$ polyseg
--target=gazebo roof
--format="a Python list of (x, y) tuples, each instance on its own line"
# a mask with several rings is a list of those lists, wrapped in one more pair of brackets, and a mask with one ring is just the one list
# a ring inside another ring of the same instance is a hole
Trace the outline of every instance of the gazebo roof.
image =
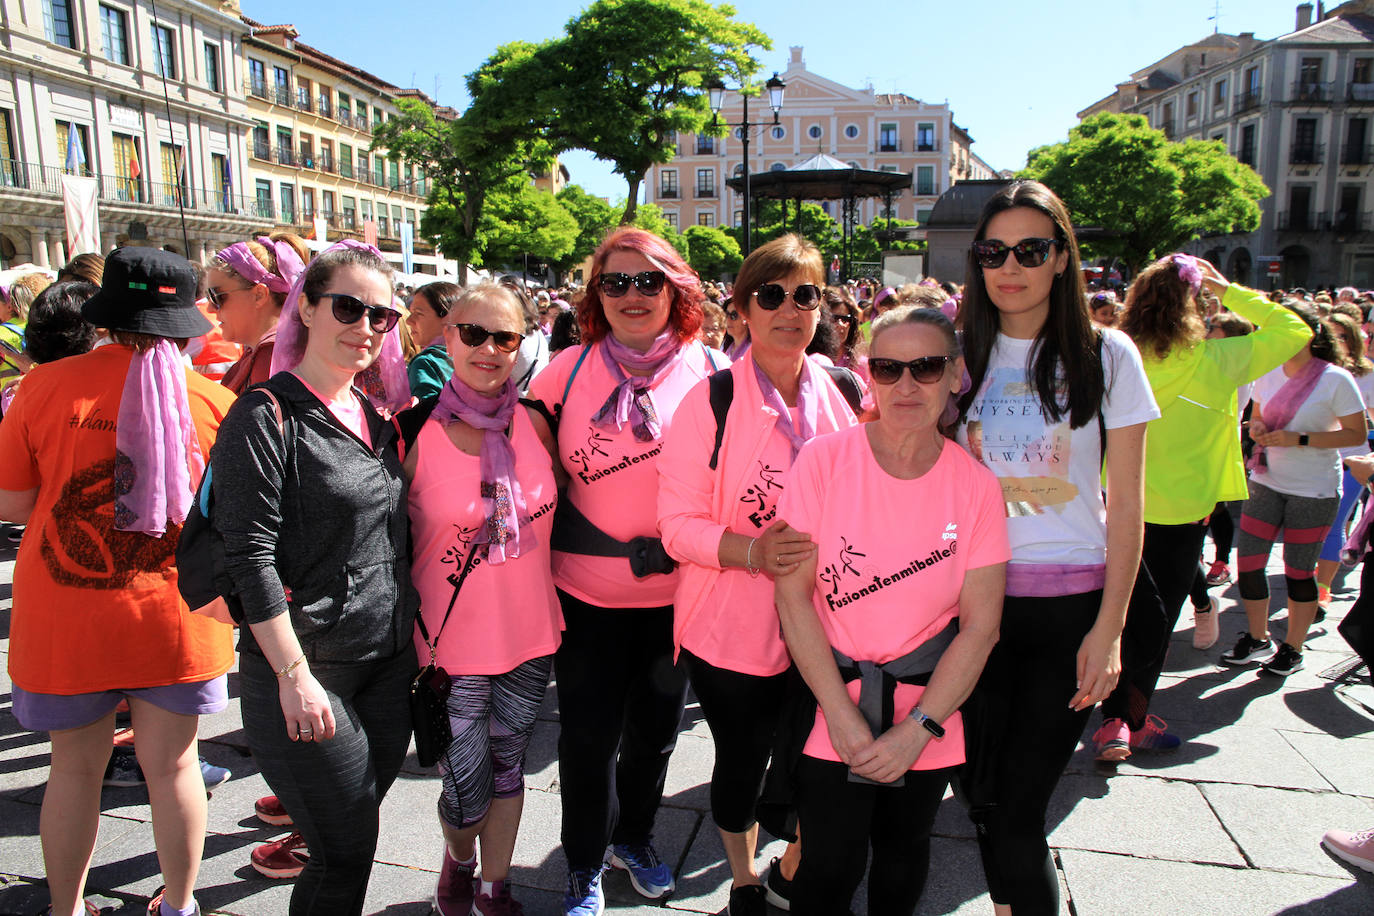
[[(857, 168), (828, 155), (819, 153), (787, 168), (750, 175), (750, 195), (755, 198), (817, 200), (881, 197), (912, 186), (910, 173)], [(743, 176), (729, 178), (725, 184), (738, 192), (745, 190)]]

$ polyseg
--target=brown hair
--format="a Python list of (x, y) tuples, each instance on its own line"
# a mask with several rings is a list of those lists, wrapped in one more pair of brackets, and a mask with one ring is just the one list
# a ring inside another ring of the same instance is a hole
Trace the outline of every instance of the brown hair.
[(1343, 313), (1334, 313), (1327, 316), (1325, 321), (1342, 345), (1344, 358), (1339, 364), (1356, 377), (1362, 377), (1374, 370), (1374, 364), (1365, 354), (1365, 341), (1359, 325), (1354, 319)]
[(1121, 329), (1132, 338), (1141, 352), (1152, 351), (1157, 358), (1163, 359), (1176, 347), (1190, 347), (1205, 337), (1205, 324), (1188, 282), (1183, 279), (1171, 255), (1157, 260), (1141, 272), (1127, 292)]
[(58, 272), (58, 283), (67, 280), (80, 280), (100, 286), (103, 277), (104, 257), (94, 253), (83, 253), (75, 256)]
[(755, 249), (742, 264), (734, 285), (732, 301), (737, 311), (746, 314), (752, 305), (753, 294), (764, 284), (793, 273), (803, 273), (813, 284), (824, 285), (825, 271), (820, 251), (814, 244), (797, 234), (787, 233)]

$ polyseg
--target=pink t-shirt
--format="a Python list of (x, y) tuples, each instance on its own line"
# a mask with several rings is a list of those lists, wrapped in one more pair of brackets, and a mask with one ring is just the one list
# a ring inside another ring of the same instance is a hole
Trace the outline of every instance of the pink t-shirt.
[[(507, 673), (525, 661), (554, 653), (559, 644), (563, 622), (550, 571), (550, 534), (557, 495), (550, 457), (531, 424), (526, 409), (517, 407), (512, 424), (512, 444), (516, 454), (516, 472), (537, 541), (532, 548), (522, 543), (521, 555), (496, 566), (479, 557), (467, 576), (439, 642), (437, 660), (450, 674), (491, 675)], [(407, 499), (413, 542), (412, 579), (421, 597), (421, 613), (432, 638), (437, 634), (454, 594), (454, 582), (465, 564), (474, 533), (484, 524), (485, 516), (480, 495), (480, 459), (457, 448), (437, 421), (428, 420), (417, 435), (418, 461)], [(417, 626), (414, 641), (422, 664), (428, 663), (428, 651)]]
[[(1006, 562), (1010, 557), (1003, 495), (996, 477), (953, 442), (946, 442), (933, 468), (920, 478), (905, 481), (888, 475), (876, 462), (867, 438), (866, 424), (814, 439), (803, 447), (787, 479), (778, 514), (795, 528), (809, 532), (820, 547), (813, 603), (831, 645), (853, 659), (885, 663), (905, 655), (942, 630), (959, 612), (958, 600), (967, 570)], [(946, 738), (930, 741), (912, 769), (934, 769), (961, 764), (965, 758), (961, 715), (957, 712), (945, 721)], [(823, 712), (818, 709), (815, 724), (803, 753), (822, 760), (840, 761), (830, 742)], [(908, 716), (925, 690), (919, 685), (897, 684), (893, 724)], [(846, 685), (851, 698), (858, 702), (860, 683)]]
[(366, 444), (370, 450), (374, 447), (359, 396), (350, 389), (346, 400), (337, 402), (331, 400), (317, 390), (301, 377), (292, 372), (306, 389), (319, 400), (343, 426)]
[[(559, 417), (558, 452), (571, 478), (566, 495), (591, 522), (616, 540), (627, 541), (639, 536), (657, 536), (657, 458), (663, 447), (663, 439), (640, 443), (634, 437), (629, 422), (617, 433), (591, 425), (590, 418), (602, 407), (618, 383), (609, 370), (597, 343), (582, 361)], [(636, 579), (626, 558), (553, 552), (553, 578), (559, 588), (592, 605), (611, 609), (671, 606), (678, 579), (677, 572)], [(703, 345), (692, 341), (681, 348), (676, 367), (652, 387), (652, 399), (666, 438), (678, 405), (691, 388), (714, 371)], [(583, 350), (574, 346), (560, 353), (531, 383), (530, 396), (552, 409), (562, 400), (569, 377)], [(725, 368), (729, 360), (713, 351), (716, 368)]]

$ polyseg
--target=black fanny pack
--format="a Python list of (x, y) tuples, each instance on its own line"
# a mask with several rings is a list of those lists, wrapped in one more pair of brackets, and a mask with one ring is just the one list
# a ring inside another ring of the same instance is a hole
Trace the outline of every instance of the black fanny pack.
[(615, 539), (597, 527), (568, 498), (561, 498), (555, 511), (550, 548), (563, 552), (583, 555), (627, 558), (632, 572), (639, 579), (655, 574), (665, 574), (674, 571), (677, 564), (665, 551), (660, 537), (641, 536), (625, 541)]

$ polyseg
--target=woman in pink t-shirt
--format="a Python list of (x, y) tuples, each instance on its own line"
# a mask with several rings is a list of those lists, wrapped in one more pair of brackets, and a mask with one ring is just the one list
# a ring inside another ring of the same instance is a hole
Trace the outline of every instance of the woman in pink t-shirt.
[[(749, 319), (753, 346), (723, 375), (695, 387), (682, 403), (659, 465), (659, 523), (668, 552), (682, 563), (675, 603), (674, 637), (716, 745), (711, 788), (712, 812), (732, 871), (731, 916), (765, 913), (765, 893), (754, 867), (758, 831), (754, 812), (782, 705), (789, 659), (778, 629), (771, 578), (778, 568), (767, 561), (792, 545), (810, 545), (810, 539), (775, 518), (784, 478), (802, 444), (812, 437), (854, 425), (854, 416), (825, 370), (805, 354), (820, 317), (823, 262), (817, 247), (790, 233), (756, 249), (742, 265), (735, 287), (735, 301)], [(795, 860), (770, 873), (769, 889), (786, 900), (786, 872), (795, 871)], [(732, 393), (721, 429), (714, 407), (726, 382)]]
[(965, 761), (960, 706), (972, 691), (997, 636), (1009, 549), (1001, 491), (994, 476), (943, 434), (943, 422), (952, 421), (963, 368), (952, 323), (938, 311), (900, 306), (875, 320), (869, 359), (877, 420), (818, 438), (801, 448), (778, 507), (780, 518), (815, 541), (784, 544), (763, 559), (776, 579), (775, 596), (786, 644), (819, 707), (809, 735), (792, 735), (799, 752), (774, 761), (792, 776), (798, 816), (806, 835), (790, 901), (792, 914), (823, 916), (847, 912), (872, 848), (868, 877), (869, 913), (913, 914), (925, 884), (933, 820), (954, 768)]
[[(446, 848), (435, 903), (443, 916), (466, 916), (474, 907), (484, 913), (517, 912), (507, 881), (522, 808), (524, 756), (548, 682), (562, 621), (550, 570), (550, 533), (556, 497), (553, 435), (539, 411), (521, 404), (511, 376), (526, 324), (521, 304), (513, 293), (495, 284), (481, 284), (458, 293), (441, 325), (453, 374), (441, 391), (398, 418), (404, 429), (422, 421), (402, 467), (410, 484), (408, 502), (412, 539), (412, 579), (422, 598), (415, 645), (422, 665), (434, 658), (451, 679), (448, 709), (453, 739), (439, 761), (443, 782), (439, 811)], [(478, 836), (482, 852), (480, 880), (476, 877)]]
[(586, 293), (577, 307), (584, 345), (566, 349), (531, 382), (531, 396), (558, 412), (558, 456), (571, 479), (552, 535), (553, 571), (565, 621), (565, 637), (554, 659), (560, 711), (559, 767), (563, 812), (562, 841), (569, 868), (566, 912), (600, 912), (602, 866), (607, 843), (614, 845), (613, 866), (627, 870), (638, 893), (653, 900), (670, 893), (674, 885), (672, 869), (660, 861), (652, 844), (652, 830), (685, 699), (686, 679), (673, 660), (673, 601), (679, 577), (657, 534), (658, 458), (680, 402), (689, 390), (728, 360), (696, 340), (704, 299), (697, 276), (664, 239), (629, 226), (612, 232), (593, 255)]

